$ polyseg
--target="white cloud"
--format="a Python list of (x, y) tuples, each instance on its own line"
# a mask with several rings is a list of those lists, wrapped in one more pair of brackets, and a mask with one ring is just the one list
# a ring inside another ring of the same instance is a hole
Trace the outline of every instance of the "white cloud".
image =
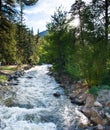
[[(71, 7), (71, 5), (76, 1), (74, 0), (40, 0), (32, 7), (26, 7), (24, 11), (24, 12), (26, 16), (26, 22), (27, 26), (31, 28), (32, 27), (34, 28), (34, 32), (37, 32), (38, 28), (39, 28), (40, 31), (42, 31), (46, 29), (46, 27), (45, 27), (48, 21), (49, 23), (50, 21), (51, 14), (52, 16), (56, 10), (56, 8), (57, 8), (62, 5), (62, 8), (63, 6), (65, 10), (69, 10)], [(86, 2), (88, 1), (92, 1), (90, 0), (85, 0)]]

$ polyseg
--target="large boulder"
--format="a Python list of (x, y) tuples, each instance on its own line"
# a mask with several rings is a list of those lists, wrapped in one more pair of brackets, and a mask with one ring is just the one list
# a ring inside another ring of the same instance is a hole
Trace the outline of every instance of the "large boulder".
[(71, 102), (71, 103), (79, 105), (84, 105), (84, 101), (79, 99), (76, 97), (72, 99)]
[(94, 103), (96, 99), (92, 94), (88, 94), (87, 99), (86, 97), (86, 102), (85, 107), (89, 108), (94, 106)]
[(110, 101), (108, 101), (105, 103), (105, 107), (110, 107)]
[(95, 108), (96, 107), (103, 107), (103, 106), (100, 102), (96, 101), (94, 103)]
[(110, 124), (110, 107), (105, 107), (104, 110), (105, 114), (105, 118), (108, 120), (108, 124)]
[(79, 96), (85, 93), (86, 93), (88, 88), (87, 87), (84, 87), (76, 89), (73, 91), (73, 93), (75, 96)]
[(100, 115), (97, 110), (93, 109), (91, 109), (91, 121), (92, 121), (96, 124), (106, 125), (107, 123), (107, 121), (103, 119)]
[(78, 117), (81, 117), (77, 119), (79, 120), (77, 121), (78, 125), (80, 125), (82, 127), (86, 127), (90, 125), (90, 120), (81, 112), (77, 109), (75, 109), (75, 113), (76, 113)]
[(85, 117), (86, 115), (89, 119), (91, 116), (91, 108), (87, 108), (85, 107), (80, 110), (84, 113)]
[(84, 105), (86, 101), (87, 96), (88, 96), (87, 92), (88, 88), (87, 86), (82, 86), (82, 84), (81, 83), (77, 83), (73, 91), (69, 96), (69, 99), (71, 99), (71, 102), (78, 105)]

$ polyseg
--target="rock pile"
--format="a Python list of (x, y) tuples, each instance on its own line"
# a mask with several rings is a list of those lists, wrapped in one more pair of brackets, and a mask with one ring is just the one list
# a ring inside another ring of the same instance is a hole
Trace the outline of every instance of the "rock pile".
[(20, 77), (24, 75), (24, 70), (19, 70), (13, 73), (14, 74), (9, 75), (8, 80), (9, 81), (13, 80), (14, 79), (15, 80)]
[[(109, 130), (110, 128), (109, 125), (110, 127), (110, 91), (106, 90), (101, 90), (98, 94), (98, 96), (93, 96), (93, 95), (88, 93), (88, 87), (86, 86), (84, 86), (80, 83), (75, 83), (72, 91), (69, 95), (69, 99), (70, 98), (72, 103), (79, 105), (83, 105), (80, 107), (80, 111), (89, 119), (90, 123), (90, 125), (95, 126), (94, 128), (93, 126), (94, 130), (96, 128), (96, 130)], [(109, 129), (107, 129), (108, 127)]]

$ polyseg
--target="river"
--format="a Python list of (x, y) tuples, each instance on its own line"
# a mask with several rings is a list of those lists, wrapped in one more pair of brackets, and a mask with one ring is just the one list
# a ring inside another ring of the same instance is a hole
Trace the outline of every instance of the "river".
[[(78, 123), (85, 120), (83, 116), (78, 110), (78, 106), (72, 104), (65, 94), (64, 91), (55, 80), (54, 78), (48, 75), (49, 70), (47, 69), (52, 65), (40, 65), (34, 67), (27, 71), (25, 73), (22, 77), (18, 78), (16, 82), (18, 83), (17, 85), (13, 86), (15, 88), (14, 105), (11, 107), (4, 106), (0, 106), (0, 130), (78, 130), (78, 128), (76, 127)], [(52, 95), (56, 92), (58, 92), (62, 95), (60, 97), (56, 97)]]

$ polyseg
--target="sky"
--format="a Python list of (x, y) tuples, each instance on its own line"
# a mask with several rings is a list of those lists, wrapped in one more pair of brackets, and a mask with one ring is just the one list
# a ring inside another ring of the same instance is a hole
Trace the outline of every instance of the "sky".
[[(33, 28), (35, 35), (37, 32), (39, 28), (39, 32), (41, 32), (45, 30), (46, 30), (46, 24), (50, 22), (51, 22), (51, 17), (54, 13), (58, 7), (62, 6), (65, 9), (63, 10), (69, 11), (71, 7), (71, 5), (76, 1), (74, 0), (38, 0), (38, 3), (37, 1), (36, 5), (29, 7), (25, 7), (24, 10), (25, 24), (28, 26), (26, 27)], [(88, 3), (89, 2), (92, 0), (83, 0)], [(76, 23), (77, 25), (77, 20)]]

